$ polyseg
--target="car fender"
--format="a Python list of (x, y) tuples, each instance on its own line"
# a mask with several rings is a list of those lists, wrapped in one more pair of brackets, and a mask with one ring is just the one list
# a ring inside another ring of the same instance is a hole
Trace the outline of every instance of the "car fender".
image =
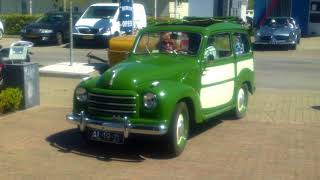
[[(189, 110), (191, 110), (193, 114), (192, 113), (191, 118), (194, 118), (195, 122), (201, 122), (203, 121), (203, 117), (201, 113), (201, 105), (200, 101), (199, 94), (194, 88), (185, 84), (171, 81), (160, 81), (158, 85), (155, 87), (149, 89), (149, 91), (151, 91), (157, 95), (158, 105), (156, 111), (152, 113), (158, 113), (158, 117), (161, 119), (170, 120), (175, 109), (177, 103), (184, 100), (187, 101), (188, 108), (193, 108)], [(194, 107), (189, 107), (192, 106)]]

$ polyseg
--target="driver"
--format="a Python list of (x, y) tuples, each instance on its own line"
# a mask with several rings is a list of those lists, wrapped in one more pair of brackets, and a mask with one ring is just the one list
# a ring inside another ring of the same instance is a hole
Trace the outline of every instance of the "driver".
[(171, 53), (175, 50), (176, 50), (176, 46), (177, 47), (175, 42), (172, 38), (171, 40), (171, 33), (169, 32), (163, 32), (161, 33), (160, 46), (160, 52), (164, 52)]

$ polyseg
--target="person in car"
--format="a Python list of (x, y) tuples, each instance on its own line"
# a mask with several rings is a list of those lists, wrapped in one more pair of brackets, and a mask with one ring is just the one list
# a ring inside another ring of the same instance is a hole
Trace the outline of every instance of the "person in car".
[(163, 32), (162, 34), (161, 32), (160, 43), (160, 52), (172, 53), (177, 47), (176, 42), (172, 39), (171, 38), (171, 32)]

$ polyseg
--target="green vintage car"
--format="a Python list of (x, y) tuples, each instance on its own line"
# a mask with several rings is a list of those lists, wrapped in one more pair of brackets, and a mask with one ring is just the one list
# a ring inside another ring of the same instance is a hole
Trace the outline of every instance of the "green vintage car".
[(165, 139), (165, 144), (173, 155), (179, 155), (185, 148), (190, 130), (197, 124), (203, 123), (213, 117), (226, 112), (232, 112), (237, 119), (245, 116), (247, 110), (249, 93), (253, 94), (255, 90), (254, 62), (250, 39), (247, 30), (240, 24), (225, 21), (210, 19), (197, 19), (171, 24), (160, 24), (148, 27), (139, 32), (132, 49), (127, 59), (105, 71), (101, 76), (90, 78), (82, 81), (75, 90), (73, 112), (65, 118), (70, 122), (76, 124), (86, 140), (101, 141), (121, 144), (133, 134), (138, 134), (160, 136)]

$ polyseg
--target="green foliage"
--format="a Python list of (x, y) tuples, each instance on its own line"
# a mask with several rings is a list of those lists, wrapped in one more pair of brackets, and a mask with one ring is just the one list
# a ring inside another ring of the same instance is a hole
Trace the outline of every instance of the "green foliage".
[(158, 24), (167, 23), (171, 24), (170, 23), (182, 22), (182, 20), (178, 19), (171, 18), (167, 17), (158, 17), (156, 20), (154, 17), (150, 16), (148, 17), (147, 18), (147, 22), (148, 26)]
[(0, 114), (3, 113), (10, 112), (18, 110), (21, 103), (22, 97), (22, 92), (20, 89), (16, 88), (8, 88), (0, 92)]
[(248, 9), (254, 9), (254, 6), (255, 0), (249, 0), (248, 3)]
[(20, 34), (21, 29), (26, 25), (34, 21), (40, 17), (42, 15), (34, 15), (16, 14), (1, 14), (0, 16), (0, 20), (2, 21), (4, 26), (5, 34), (12, 35), (16, 35)]

